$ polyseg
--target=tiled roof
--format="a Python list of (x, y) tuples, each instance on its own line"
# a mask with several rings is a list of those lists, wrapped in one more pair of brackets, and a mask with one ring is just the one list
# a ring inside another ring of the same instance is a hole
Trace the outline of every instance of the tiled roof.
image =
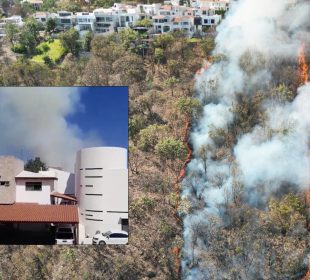
[(0, 222), (22, 222), (29, 223), (27, 222), (36, 223), (79, 223), (78, 214), (78, 209), (76, 205), (41, 205), (33, 203), (16, 203), (11, 205), (0, 205)]
[(67, 195), (57, 192), (52, 192), (51, 195), (52, 196), (65, 199), (67, 200), (76, 201), (78, 200), (74, 197)]

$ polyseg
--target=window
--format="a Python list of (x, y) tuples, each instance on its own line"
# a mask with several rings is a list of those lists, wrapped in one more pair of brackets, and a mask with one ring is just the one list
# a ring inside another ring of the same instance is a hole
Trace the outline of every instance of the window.
[(7, 188), (10, 184), (10, 182), (8, 181), (1, 181), (0, 184), (2, 186), (6, 186)]
[(85, 185), (85, 187), (93, 187), (93, 185)]
[(214, 24), (215, 22), (215, 20), (213, 19), (211, 19), (211, 24)]
[(42, 182), (26, 182), (26, 191), (42, 191)]
[(202, 11), (202, 14), (205, 15), (207, 14), (206, 11)]
[(102, 219), (98, 219), (86, 218), (86, 220), (99, 221), (104, 221)]
[(121, 233), (113, 233), (109, 236), (112, 238), (127, 238), (128, 236), (128, 235)]
[(129, 230), (128, 219), (121, 219), (121, 226), (123, 231), (128, 231)]
[(106, 22), (112, 22), (113, 20), (113, 18), (111, 17), (106, 17)]
[(207, 24), (208, 24), (208, 19), (204, 19), (204, 23)]
[(71, 24), (71, 20), (69, 19), (61, 19), (61, 23), (64, 24)]
[[(104, 168), (98, 168), (100, 167), (96, 168), (85, 168), (85, 170), (102, 170)], [(109, 26), (109, 25), (108, 24), (108, 26)]]

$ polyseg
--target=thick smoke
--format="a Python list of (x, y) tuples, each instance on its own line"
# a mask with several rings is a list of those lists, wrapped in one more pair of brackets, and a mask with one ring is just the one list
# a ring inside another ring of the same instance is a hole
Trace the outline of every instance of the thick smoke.
[[(232, 2), (230, 10), (217, 30), (216, 47), (213, 56), (216, 60), (209, 69), (197, 77), (197, 96), (204, 106), (202, 117), (194, 127), (190, 138), (193, 148), (194, 157), (188, 166), (188, 174), (183, 183), (183, 198), (191, 203), (192, 209), (184, 218), (183, 279), (208, 279), (208, 272), (198, 264), (194, 269), (188, 268), (188, 259), (195, 259), (197, 252), (192, 249), (192, 243), (198, 243), (199, 250), (207, 250), (207, 244), (198, 240), (194, 225), (201, 224), (208, 225), (210, 220), (221, 215), (220, 205), (232, 199), (233, 186), (236, 181), (242, 185), (246, 201), (251, 206), (264, 208), (269, 198), (287, 190), (283, 186), (293, 186), (300, 189), (306, 188), (310, 179), (310, 159), (309, 146), (310, 124), (310, 84), (300, 87), (293, 102), (266, 102), (263, 109), (266, 114), (264, 124), (257, 124), (244, 134), (238, 135), (230, 157), (218, 158), (215, 140), (212, 134), (216, 131), (227, 131), (233, 124), (235, 117), (232, 107), (241, 95), (248, 97), (277, 85), (274, 75), (281, 61), (297, 61), (298, 51), (302, 43), (310, 44), (309, 23), (310, 7), (309, 1), (276, 0), (241, 0)], [(205, 159), (201, 155), (202, 147), (207, 150)]]
[(22, 87), (20, 88), (4, 88), (0, 89), (0, 128), (1, 132), (0, 143), (0, 154), (13, 154), (18, 157), (24, 155), (32, 157), (38, 156), (50, 166), (57, 166), (68, 170), (73, 171), (74, 167), (75, 155), (78, 149), (87, 146), (94, 146), (100, 144), (99, 138), (93, 133), (85, 135), (78, 126), (70, 123), (65, 118), (73, 114), (78, 110), (83, 110), (83, 106), (80, 102), (79, 88), (58, 88)]

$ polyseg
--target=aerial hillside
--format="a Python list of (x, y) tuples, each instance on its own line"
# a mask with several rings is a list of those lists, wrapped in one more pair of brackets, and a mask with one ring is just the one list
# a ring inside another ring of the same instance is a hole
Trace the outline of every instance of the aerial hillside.
[(1, 246), (0, 279), (6, 279), (9, 274), (11, 279), (28, 279), (32, 278), (55, 279), (175, 279), (179, 277), (181, 249), (183, 245), (181, 221), (177, 214), (177, 207), (187, 207), (179, 203), (180, 185), (176, 183), (186, 155), (186, 120), (190, 119), (192, 114), (197, 115), (201, 112), (200, 103), (192, 97), (194, 93), (195, 73), (201, 68), (203, 59), (209, 55), (214, 46), (213, 38), (198, 40), (184, 38), (178, 34), (160, 36), (150, 43), (146, 53), (142, 54), (138, 48), (128, 48), (130, 37), (139, 40), (139, 34), (130, 31), (127, 33), (115, 34), (108, 37), (98, 36), (93, 39), (91, 45), (91, 56), (87, 58), (78, 58), (69, 53), (60, 65), (49, 66), (32, 61), (26, 58), (11, 61), (9, 57), (3, 58), (10, 63), (2, 63), (0, 78), (2, 85), (129, 85), (129, 125), (130, 145), (129, 166), (130, 176), (129, 181), (130, 219), (129, 226), (130, 238), (128, 246), (113, 246), (106, 248), (91, 246), (84, 246), (75, 248), (39, 246)]

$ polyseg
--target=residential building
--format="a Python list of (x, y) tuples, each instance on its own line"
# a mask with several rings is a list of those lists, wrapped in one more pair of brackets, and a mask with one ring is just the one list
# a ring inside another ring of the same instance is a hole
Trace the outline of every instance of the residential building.
[(81, 12), (76, 14), (76, 29), (80, 32), (86, 32), (88, 31), (95, 32), (96, 16), (92, 13), (85, 12)]
[(77, 155), (75, 170), (76, 178), (75, 183), (76, 195), (79, 202), (79, 217), (80, 221), (79, 228), (79, 239), (81, 243), (90, 243), (92, 237), (98, 230), (102, 232), (110, 230), (128, 230), (128, 180), (127, 157), (127, 150), (122, 148), (104, 147), (97, 147), (95, 148), (88, 148), (80, 150)]
[(22, 161), (13, 157), (0, 157), (0, 223), (12, 224), (15, 229), (26, 230), (48, 231), (52, 225), (66, 224), (74, 229), (77, 244), (92, 244), (92, 238), (97, 231), (104, 232), (111, 230), (128, 230), (128, 183), (127, 150), (123, 148), (109, 147), (82, 148), (76, 155), (75, 174), (65, 171), (60, 168), (50, 168), (46, 171), (32, 172), (23, 170), (24, 165)]
[(114, 14), (112, 9), (105, 9), (101, 8), (99, 9), (95, 9), (93, 12), (96, 18), (95, 32), (98, 34), (105, 33), (111, 33), (115, 31), (118, 23), (119, 22), (118, 15), (116, 14)]
[(1, 157), (0, 158), (0, 204), (12, 204), (16, 202), (16, 185), (15, 176), (17, 176), (24, 168), (24, 162), (11, 156), (3, 156)]
[(5, 25), (9, 23), (14, 24), (18, 27), (22, 27), (23, 26), (23, 22), (21, 16), (11, 16), (13, 17), (5, 18), (1, 18), (0, 21), (0, 37), (4, 37), (5, 35)]
[(56, 18), (57, 28), (61, 30), (66, 30), (71, 28), (74, 27), (74, 26), (76, 22), (76, 16), (71, 12), (63, 11), (59, 11), (56, 16)]

